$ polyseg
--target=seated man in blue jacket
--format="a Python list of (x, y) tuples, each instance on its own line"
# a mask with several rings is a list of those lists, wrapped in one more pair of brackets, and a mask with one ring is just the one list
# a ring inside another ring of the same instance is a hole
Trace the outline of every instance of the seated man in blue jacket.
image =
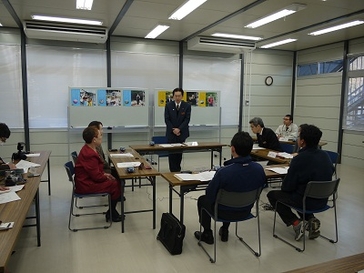
[[(303, 208), (302, 200), (308, 182), (313, 181), (331, 181), (334, 169), (330, 159), (327, 153), (318, 148), (318, 144), (322, 135), (321, 130), (313, 125), (301, 124), (297, 140), (300, 149), (297, 156), (292, 159), (287, 175), (282, 183), (281, 190), (272, 190), (267, 195), (270, 203), (275, 209), (276, 203), (278, 200), (296, 207)], [(278, 205), (277, 212), (287, 226), (292, 225), (295, 233), (295, 240), (299, 241), (302, 237), (306, 228), (309, 230), (309, 239), (316, 239), (320, 234), (319, 228), (321, 222), (311, 214), (306, 214), (305, 219), (309, 222), (304, 224), (301, 220), (302, 216), (298, 217), (290, 208), (283, 205)], [(326, 205), (327, 200), (308, 198), (306, 200), (306, 208), (312, 210), (321, 208)]]
[[(198, 208), (199, 220), (204, 229), (203, 232), (197, 231), (194, 233), (195, 237), (208, 244), (213, 244), (214, 240), (211, 228), (211, 218), (205, 211), (201, 212), (202, 207), (206, 209), (213, 214), (214, 208), (214, 203), (216, 199), (218, 191), (221, 189), (232, 192), (248, 192), (264, 186), (266, 179), (265, 173), (263, 167), (259, 164), (252, 161), (250, 155), (253, 145), (253, 141), (249, 134), (245, 132), (237, 132), (231, 140), (231, 154), (233, 158), (225, 162), (223, 167), (218, 170), (206, 189), (206, 194), (199, 197), (197, 205)], [(253, 204), (243, 210), (239, 210), (229, 207), (219, 207), (219, 217), (229, 219), (240, 219), (248, 216), (253, 206)], [(229, 222), (224, 222), (219, 232), (222, 241), (228, 241), (228, 228), (230, 224)]]

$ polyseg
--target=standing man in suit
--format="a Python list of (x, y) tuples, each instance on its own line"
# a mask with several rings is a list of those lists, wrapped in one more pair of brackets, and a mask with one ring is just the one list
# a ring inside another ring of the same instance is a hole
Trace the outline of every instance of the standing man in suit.
[[(189, 125), (191, 113), (191, 105), (186, 102), (182, 100), (184, 92), (182, 88), (175, 88), (173, 91), (173, 101), (167, 103), (165, 107), (165, 112), (164, 114), (166, 126), (166, 136), (169, 143), (183, 143), (189, 136)], [(182, 153), (173, 153), (169, 155), (169, 168), (171, 172), (179, 172), (181, 169)]]
[(249, 121), (250, 125), (250, 127), (253, 133), (256, 134), (259, 146), (265, 148), (277, 151), (281, 151), (281, 149), (279, 141), (275, 133), (272, 129), (264, 127), (264, 123), (260, 117), (255, 117)]

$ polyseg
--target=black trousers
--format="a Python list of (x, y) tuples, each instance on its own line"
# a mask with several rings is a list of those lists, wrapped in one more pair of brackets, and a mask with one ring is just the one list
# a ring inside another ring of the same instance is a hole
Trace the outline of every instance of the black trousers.
[[(211, 219), (210, 215), (203, 210), (201, 213), (202, 208), (206, 209), (209, 213), (214, 214), (214, 204), (211, 204), (207, 198), (206, 199), (206, 195), (203, 195), (199, 197), (197, 204), (199, 217), (199, 221), (203, 227), (204, 231), (211, 230)], [(232, 221), (235, 220), (242, 219), (246, 217), (250, 214), (250, 211), (234, 211), (224, 210), (220, 210), (219, 209), (218, 214), (219, 219), (228, 219)], [(229, 228), (230, 222), (223, 222), (223, 228)]]
[(170, 153), (168, 156), (169, 166), (170, 172), (180, 172), (181, 170), (182, 153)]
[[(273, 190), (269, 192), (268, 192), (267, 196), (269, 201), (271, 205), (275, 208), (277, 201), (280, 201), (292, 206), (294, 206), (298, 208), (302, 208), (303, 206), (302, 201), (300, 202), (296, 202), (290, 198), (292, 194), (288, 192), (284, 192), (280, 190)], [(304, 217), (301, 213), (297, 212), (298, 213), (300, 217), (297, 217), (297, 215), (293, 213), (291, 209), (290, 208), (279, 203), (278, 202), (277, 211), (277, 212), (285, 224), (288, 226), (292, 225), (294, 221), (298, 220), (299, 219)], [(305, 220), (309, 220), (315, 216), (312, 214), (305, 214)]]

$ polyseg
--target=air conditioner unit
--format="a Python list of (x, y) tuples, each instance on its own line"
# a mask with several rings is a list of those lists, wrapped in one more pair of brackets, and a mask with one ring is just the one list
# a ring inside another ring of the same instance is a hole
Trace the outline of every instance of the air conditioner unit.
[(36, 21), (24, 21), (23, 24), (25, 34), (28, 38), (37, 39), (55, 40), (72, 41), (91, 43), (105, 43), (108, 37), (108, 29), (103, 27), (92, 27), (83, 25), (69, 24), (62, 24), (50, 22)]
[(256, 47), (255, 42), (253, 41), (246, 40), (230, 39), (214, 37), (204, 37), (198, 36), (187, 41), (187, 46), (188, 50), (192, 50), (207, 51), (213, 52), (232, 53), (236, 54), (241, 53), (248, 50), (254, 50)]

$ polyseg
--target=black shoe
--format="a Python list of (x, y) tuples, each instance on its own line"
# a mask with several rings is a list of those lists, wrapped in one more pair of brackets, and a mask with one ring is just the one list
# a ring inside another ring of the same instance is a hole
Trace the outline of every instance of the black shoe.
[(214, 244), (214, 239), (212, 233), (212, 231), (208, 232), (205, 232), (195, 231), (194, 235), (196, 239), (200, 240), (201, 237), (201, 241), (205, 242), (206, 243), (212, 245), (210, 244)]
[[(122, 220), (122, 219), (121, 215), (117, 214), (118, 215), (112, 215), (112, 222), (121, 222)], [(106, 218), (106, 222), (109, 222), (110, 220), (110, 215), (107, 211), (105, 217)], [(124, 221), (125, 219), (125, 214), (124, 216)]]
[(219, 234), (221, 238), (222, 243), (223, 242), (227, 242), (228, 240), (229, 234), (229, 230), (222, 227), (219, 230)]

